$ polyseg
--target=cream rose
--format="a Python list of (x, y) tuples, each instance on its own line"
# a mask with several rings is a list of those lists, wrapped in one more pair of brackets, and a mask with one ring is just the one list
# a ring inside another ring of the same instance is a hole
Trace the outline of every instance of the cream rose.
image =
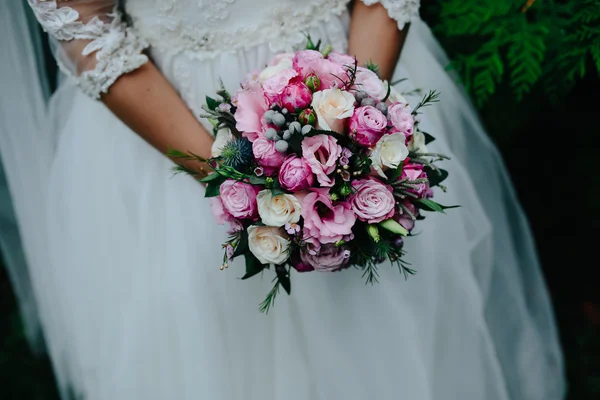
[(259, 192), (257, 196), (257, 202), (259, 215), (263, 223), (268, 226), (281, 227), (289, 223), (296, 223), (299, 221), (301, 214), (301, 204), (295, 196), (288, 194), (281, 194), (276, 196), (272, 196), (272, 191), (268, 189)]
[[(408, 102), (406, 98), (393, 86), (391, 86), (390, 90), (390, 94), (387, 100), (387, 104), (391, 104), (399, 102), (404, 104), (408, 104)], [(387, 88), (389, 84), (386, 80), (384, 82), (387, 94)]]
[(219, 157), (221, 154), (223, 148), (233, 137), (229, 129), (227, 128), (223, 128), (218, 131), (216, 135), (215, 140), (212, 145), (211, 151), (212, 157)]
[(411, 151), (413, 151), (421, 153), (427, 153), (428, 151), (425, 142), (426, 139), (424, 134), (422, 132), (414, 130), (411, 140), (409, 143), (408, 148)]
[(371, 155), (372, 165), (373, 169), (382, 177), (387, 178), (383, 168), (389, 168), (396, 169), (406, 158), (409, 154), (409, 151), (405, 144), (405, 136), (401, 133), (392, 133), (394, 134), (385, 135), (377, 142), (376, 146)]
[(343, 120), (352, 116), (354, 111), (355, 98), (351, 93), (337, 89), (327, 89), (313, 93), (312, 106), (317, 116), (317, 124), (320, 129), (334, 131), (339, 133), (343, 133), (344, 122)]
[(281, 228), (266, 226), (253, 226), (248, 227), (248, 240), (249, 248), (253, 255), (263, 264), (283, 264), (289, 257), (290, 240)]
[(261, 84), (267, 79), (274, 76), (283, 71), (288, 69), (292, 69), (292, 64), (293, 54), (284, 54), (276, 60), (276, 64), (268, 66), (260, 72), (258, 79)]

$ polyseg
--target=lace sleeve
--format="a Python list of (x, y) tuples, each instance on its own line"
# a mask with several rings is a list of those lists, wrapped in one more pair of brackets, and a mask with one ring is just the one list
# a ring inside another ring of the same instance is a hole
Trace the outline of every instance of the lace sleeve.
[(123, 22), (117, 7), (118, 0), (28, 0), (38, 20), (46, 32), (58, 42), (56, 49), (56, 60), (62, 71), (76, 78), (81, 89), (92, 98), (99, 99), (102, 93), (108, 92), (110, 86), (122, 75), (137, 69), (149, 60), (142, 52), (147, 47), (147, 43), (136, 36), (132, 29)]
[(398, 22), (398, 28), (402, 31), (406, 24), (410, 23), (412, 19), (418, 17), (419, 14), (420, 0), (361, 0), (368, 6), (380, 3), (386, 8), (390, 17)]

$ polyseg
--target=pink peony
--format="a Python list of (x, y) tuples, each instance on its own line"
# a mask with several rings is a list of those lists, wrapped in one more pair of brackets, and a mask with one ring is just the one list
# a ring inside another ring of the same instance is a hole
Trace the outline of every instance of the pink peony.
[(376, 108), (372, 106), (365, 106), (355, 109), (354, 113), (350, 119), (349, 124), (350, 134), (353, 139), (359, 144), (366, 147), (371, 147), (375, 145), (383, 135), (387, 127), (387, 120), (384, 114)]
[(414, 119), (411, 113), (412, 113), (408, 104), (398, 103), (391, 104), (388, 108), (388, 119), (395, 129), (393, 130), (403, 133), (408, 139), (412, 133), (414, 125)]
[(250, 184), (230, 179), (228, 179), (220, 186), (220, 198), (225, 212), (235, 218), (244, 219), (255, 219), (258, 215), (258, 211), (256, 197), (258, 192), (258, 188)]
[(313, 66), (314, 62), (318, 60), (323, 59), (323, 55), (319, 52), (314, 50), (304, 50), (296, 53), (296, 54), (292, 61), (293, 67), (300, 75), (304, 78), (312, 72), (313, 72)]
[[(423, 169), (422, 165), (418, 164), (412, 164), (408, 163), (403, 166), (402, 172), (401, 179), (408, 178), (411, 182), (420, 179), (427, 178), (427, 175)], [(420, 196), (425, 197), (429, 197), (428, 188), (429, 190), (428, 183), (419, 183), (415, 189), (410, 189), (410, 191)]]
[(312, 186), (314, 182), (314, 176), (310, 167), (305, 159), (292, 155), (283, 162), (279, 171), (279, 181), (282, 188), (291, 192), (297, 192), (308, 188)]
[(262, 83), (262, 87), (265, 94), (270, 101), (275, 100), (278, 96), (282, 94), (288, 85), (291, 80), (299, 74), (295, 70), (291, 69), (285, 69), (268, 78)]
[(283, 163), (285, 159), (285, 155), (277, 151), (275, 147), (275, 142), (264, 137), (259, 137), (253, 142), (252, 147), (254, 156), (261, 167), (263, 167), (263, 173), (266, 175), (273, 175)]
[(342, 152), (342, 147), (338, 144), (336, 139), (332, 136), (322, 134), (304, 138), (301, 145), (303, 157), (306, 160), (312, 171), (315, 174), (320, 185), (324, 187), (330, 187), (334, 185), (335, 179), (329, 176), (336, 170), (337, 161)]
[(300, 82), (296, 82), (287, 86), (282, 93), (280, 97), (280, 101), (283, 107), (289, 110), (287, 111), (293, 112), (299, 109), (303, 109), (307, 107), (311, 104), (312, 100), (312, 93), (308, 87), (304, 83)]
[(353, 67), (355, 64), (355, 58), (351, 56), (344, 54), (335, 52), (331, 52), (327, 57), (327, 59), (343, 67)]
[(259, 87), (251, 90), (239, 90), (236, 95), (237, 109), (235, 113), (236, 127), (242, 134), (252, 142), (256, 140), (263, 131), (262, 115), (268, 110), (268, 105), (264, 96)]
[(313, 255), (305, 251), (300, 251), (300, 259), (305, 268), (309, 267), (317, 271), (328, 272), (338, 271), (348, 264), (349, 260), (349, 251), (342, 246), (336, 246), (333, 244), (325, 244), (320, 250), (318, 254)]
[(387, 87), (382, 80), (378, 77), (376, 73), (372, 71), (367, 68), (362, 67), (358, 67), (356, 73), (355, 84), (354, 88), (361, 91), (365, 92), (369, 96), (375, 99), (379, 100), (383, 100), (387, 94)]
[[(415, 221), (407, 212), (400, 208), (400, 212), (393, 218), (406, 229), (410, 232), (414, 227)], [(416, 207), (412, 202), (408, 201), (403, 201), (403, 206), (407, 208), (415, 217), (419, 215), (418, 209)]]
[(394, 215), (395, 200), (390, 187), (385, 185), (374, 179), (356, 180), (351, 183), (356, 192), (351, 199), (352, 208), (359, 220), (372, 224), (378, 223), (390, 218)]
[(320, 78), (321, 84), (319, 90), (342, 87), (343, 83), (342, 79), (346, 79), (347, 73), (343, 66), (326, 59), (320, 59), (315, 61), (311, 65), (311, 72), (313, 72)]
[(289, 60), (293, 60), (296, 54), (292, 53), (278, 53), (273, 59), (269, 64), (269, 65), (273, 66), (283, 62), (287, 62)]
[(356, 217), (352, 210), (350, 205), (346, 203), (339, 203), (333, 206), (329, 193), (329, 189), (312, 189), (302, 200), (302, 210), (301, 214), (304, 219), (304, 234), (309, 237), (313, 237), (321, 243), (334, 243), (351, 234), (354, 225), (356, 221)]

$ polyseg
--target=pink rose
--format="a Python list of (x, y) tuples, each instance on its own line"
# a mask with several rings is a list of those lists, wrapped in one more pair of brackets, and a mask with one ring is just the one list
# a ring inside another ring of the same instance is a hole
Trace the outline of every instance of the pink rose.
[(253, 142), (252, 147), (253, 153), (258, 163), (263, 169), (265, 175), (273, 175), (283, 163), (285, 159), (285, 155), (277, 151), (275, 147), (275, 141), (269, 140), (264, 137), (259, 137)]
[(320, 78), (321, 84), (319, 90), (342, 87), (343, 83), (341, 79), (345, 79), (347, 76), (347, 71), (340, 65), (326, 59), (320, 59), (314, 61), (311, 65), (311, 71), (315, 73)]
[(268, 104), (259, 86), (255, 89), (251, 90), (239, 90), (236, 95), (237, 109), (235, 113), (236, 127), (241, 133), (253, 143), (263, 131), (262, 115), (268, 110)]
[[(402, 208), (400, 208), (400, 211), (394, 218), (399, 224), (409, 231), (413, 229), (415, 224), (415, 220)], [(415, 217), (419, 215), (418, 209), (416, 207), (412, 202), (408, 201), (403, 201), (403, 206), (407, 208)]]
[(304, 83), (300, 82), (296, 82), (287, 86), (283, 91), (280, 97), (280, 99), (282, 106), (289, 110), (287, 111), (293, 112), (299, 109), (304, 109), (310, 105), (312, 101), (312, 93), (308, 87)]
[(336, 169), (337, 161), (342, 152), (342, 147), (338, 144), (336, 139), (332, 136), (322, 134), (304, 138), (301, 145), (303, 157), (306, 160), (312, 171), (315, 174), (320, 185), (324, 187), (329, 187), (333, 186), (335, 182), (334, 178), (329, 177)]
[(388, 108), (388, 118), (390, 122), (396, 130), (404, 134), (408, 139), (412, 134), (414, 123), (414, 119), (411, 113), (412, 113), (408, 104), (398, 103), (391, 104)]
[(390, 218), (394, 215), (395, 199), (392, 193), (392, 189), (385, 185), (374, 179), (356, 180), (351, 183), (356, 192), (351, 199), (352, 209), (359, 220), (372, 224), (378, 223)]
[(304, 79), (308, 75), (313, 71), (312, 67), (315, 61), (318, 60), (323, 59), (323, 55), (319, 52), (314, 50), (304, 50), (296, 53), (296, 54), (292, 61), (293, 67)]
[[(408, 180), (413, 181), (420, 179), (427, 178), (427, 175), (423, 169), (422, 165), (409, 163), (404, 165), (402, 171), (401, 179), (408, 178)], [(414, 189), (409, 190), (419, 196), (425, 197), (428, 193), (429, 188), (427, 183), (416, 184), (417, 187)]]
[(314, 176), (310, 167), (305, 159), (304, 159), (291, 154), (283, 163), (279, 172), (279, 181), (282, 188), (291, 192), (297, 192), (312, 187), (314, 180)]
[(356, 109), (349, 122), (350, 135), (360, 146), (371, 147), (376, 144), (383, 135), (387, 127), (387, 120), (384, 114), (376, 108), (372, 106), (364, 106)]
[(328, 56), (327, 59), (343, 67), (353, 67), (355, 64), (355, 58), (351, 56), (344, 54), (335, 52), (331, 52)]
[(317, 271), (330, 272), (338, 271), (348, 264), (350, 252), (342, 246), (335, 246), (335, 244), (327, 244), (322, 247), (317, 255), (313, 255), (305, 251), (300, 251), (300, 261), (306, 266), (308, 266)]
[(262, 84), (262, 88), (268, 99), (272, 101), (278, 97), (285, 90), (291, 79), (297, 76), (298, 74), (295, 70), (291, 69), (285, 69), (266, 79)]
[(387, 94), (387, 87), (382, 80), (378, 77), (376, 73), (366, 68), (362, 67), (358, 67), (357, 69), (355, 81), (355, 89), (357, 90), (364, 91), (369, 96), (374, 98), (378, 100), (383, 100)]
[(309, 237), (313, 237), (321, 243), (334, 243), (351, 234), (354, 225), (356, 221), (356, 217), (351, 207), (348, 203), (339, 203), (333, 206), (329, 193), (329, 189), (312, 189), (302, 200), (302, 209), (301, 213), (304, 220), (304, 234)]
[(256, 197), (258, 192), (258, 188), (250, 184), (230, 179), (228, 179), (220, 186), (220, 198), (225, 212), (229, 213), (232, 217), (242, 219), (257, 219), (258, 213)]

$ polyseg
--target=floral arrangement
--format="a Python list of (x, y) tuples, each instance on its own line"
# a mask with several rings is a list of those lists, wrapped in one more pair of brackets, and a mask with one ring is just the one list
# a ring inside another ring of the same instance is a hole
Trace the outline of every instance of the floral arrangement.
[[(358, 66), (355, 59), (347, 55), (319, 49), (309, 38), (306, 50), (277, 55), (267, 67), (250, 75), (232, 97), (222, 86), (217, 99), (208, 97), (204, 108), (216, 135), (212, 158), (205, 160), (193, 154), (171, 151), (169, 155), (174, 158), (207, 162), (214, 172), (200, 181), (206, 184), (206, 197), (211, 198), (213, 212), (218, 222), (230, 224), (230, 238), (224, 245), (223, 270), (236, 257), (245, 256), (245, 273), (241, 279), (248, 279), (268, 269), (274, 270), (274, 287), (259, 308), (268, 313), (281, 286), (289, 294), (291, 290), (290, 273), (294, 270), (302, 273), (311, 271), (334, 272), (353, 266), (362, 269), (368, 283), (378, 282), (377, 266), (387, 260), (396, 265), (406, 277), (414, 272), (404, 260), (403, 243), (418, 220), (423, 218), (421, 211), (443, 212), (447, 208), (432, 200), (434, 186), (438, 186), (449, 174), (434, 163), (447, 158), (442, 155), (429, 153), (426, 146), (434, 138), (419, 129), (417, 117), (421, 108), (436, 101), (438, 95), (431, 91), (412, 110), (404, 97), (389, 84), (378, 77), (376, 65)], [(196, 171), (178, 167), (181, 171), (197, 176)]]

